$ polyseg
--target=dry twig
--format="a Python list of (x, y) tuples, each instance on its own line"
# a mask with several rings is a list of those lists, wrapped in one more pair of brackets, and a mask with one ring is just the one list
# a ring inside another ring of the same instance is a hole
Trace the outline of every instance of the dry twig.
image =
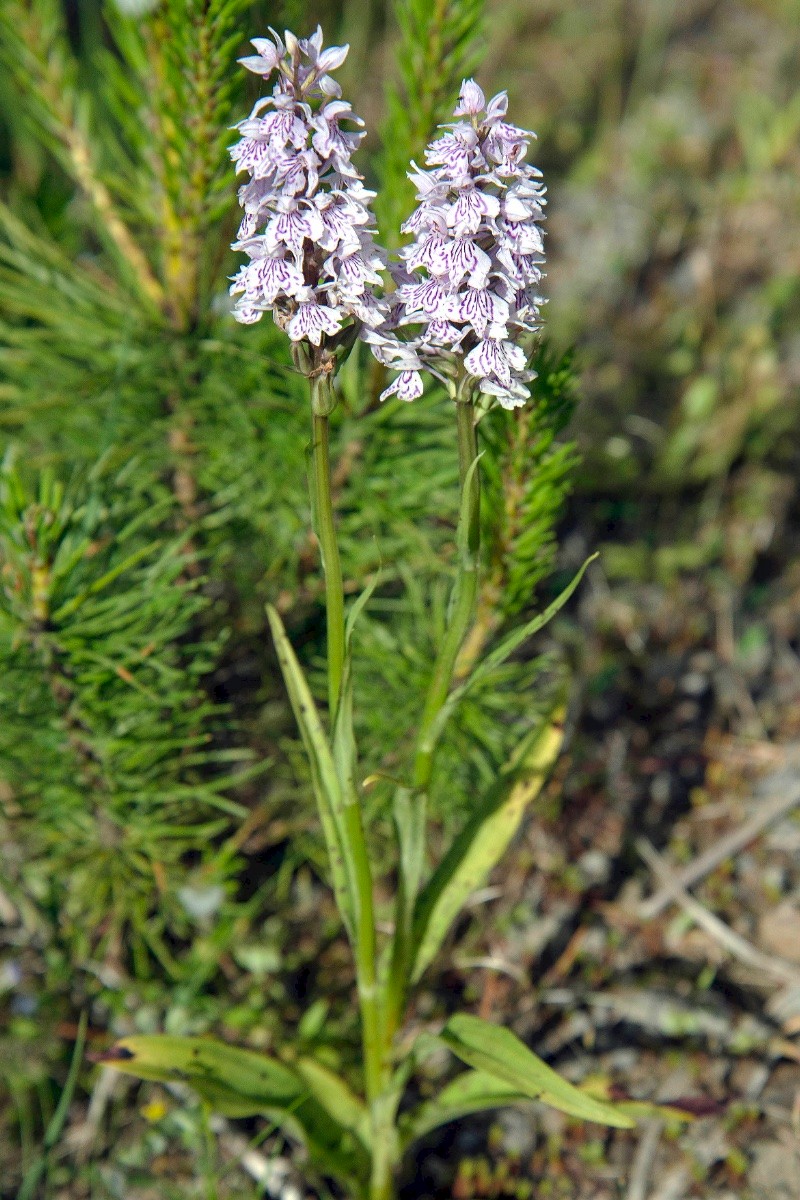
[(629, 1184), (625, 1200), (646, 1200), (651, 1176), (664, 1126), (664, 1122), (658, 1118), (645, 1123), (642, 1135), (637, 1146), (630, 1173)]
[(676, 879), (670, 866), (666, 863), (644, 837), (636, 840), (636, 849), (660, 881), (669, 899), (678, 903), (697, 925), (723, 946), (731, 955), (750, 966), (785, 982), (800, 984), (800, 969), (776, 956), (765, 954), (732, 929), (685, 891), (680, 881)]
[(661, 913), (675, 898), (675, 889), (684, 890), (693, 886), (724, 861), (740, 852), (746, 845), (754, 840), (771, 824), (786, 814), (800, 802), (800, 786), (763, 804), (741, 825), (720, 839), (715, 844), (680, 871), (670, 867), (664, 877), (666, 881), (656, 893), (640, 905), (639, 914), (642, 919), (651, 919)]

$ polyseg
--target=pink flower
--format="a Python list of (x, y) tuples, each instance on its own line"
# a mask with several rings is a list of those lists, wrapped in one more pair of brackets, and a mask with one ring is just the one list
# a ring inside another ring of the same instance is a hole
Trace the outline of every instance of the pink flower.
[(471, 116), (481, 113), (486, 106), (485, 96), (482, 90), (474, 80), (463, 80), (458, 104), (454, 111), (455, 117), (464, 115)]
[[(403, 268), (396, 270), (398, 306), (371, 344), (373, 353), (402, 376), (384, 392), (409, 398), (418, 385), (408, 377), (418, 374), (419, 366), (404, 361), (399, 346), (439, 378), (453, 379), (460, 359), (476, 388), (509, 409), (519, 406), (530, 395), (526, 385), (533, 377), (517, 339), (523, 334), (537, 330), (541, 300), (538, 292), (544, 260), (541, 227), (545, 200), (539, 172), (524, 161), (532, 134), (505, 121), (508, 97), (502, 92), (487, 102), (480, 87), (472, 80), (464, 80), (454, 116), (465, 118), (449, 126), (425, 151), (426, 171), (413, 164), (409, 176), (417, 187), (418, 206), (401, 228), (414, 239), (401, 253)], [(398, 332), (405, 327), (417, 327), (410, 339), (402, 341)]]
[(244, 251), (252, 260), (233, 277), (231, 293), (238, 296), (233, 315), (244, 323), (257, 322), (266, 310), (275, 312), (293, 341), (304, 340), (319, 348), (325, 338), (336, 336), (347, 322), (376, 326), (385, 320), (384, 310), (371, 291), (379, 283), (385, 255), (374, 242), (373, 194), (364, 187), (351, 157), (364, 135), (350, 105), (340, 99), (341, 89), (329, 73), (343, 64), (348, 46), (323, 48), (320, 28), (308, 39), (298, 39), (288, 30), (282, 39), (271, 29), (272, 38), (252, 39), (257, 54), (240, 60), (247, 69), (265, 79), (278, 73), (272, 94), (259, 100), (248, 118), (238, 125), (241, 139), (231, 150), (232, 160), (251, 177), (238, 191), (244, 214), (235, 249)]
[(452, 320), (469, 325), (479, 337), (484, 337), (490, 326), (499, 325), (505, 329), (510, 313), (509, 303), (499, 295), (487, 288), (481, 289), (469, 287), (457, 294), (450, 300), (449, 315)]
[(380, 400), (384, 400), (389, 396), (396, 393), (401, 400), (410, 401), (422, 395), (423, 387), (421, 375), (416, 371), (402, 371), (395, 381), (381, 393)]
[(291, 319), (288, 326), (289, 337), (294, 341), (300, 341), (306, 339), (316, 346), (320, 345), (323, 334), (336, 334), (340, 327), (340, 315), (336, 308), (319, 304), (314, 299), (300, 303), (296, 313)]

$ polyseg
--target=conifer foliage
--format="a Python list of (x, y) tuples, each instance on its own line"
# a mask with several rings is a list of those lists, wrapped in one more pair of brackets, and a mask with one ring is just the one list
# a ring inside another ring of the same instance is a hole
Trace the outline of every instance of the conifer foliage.
[[(3, 114), (10, 135), (11, 165), (0, 210), (0, 423), (6, 456), (0, 548), (0, 661), (2, 665), (0, 787), (9, 798), (7, 838), (18, 847), (13, 888), (39, 898), (42, 912), (51, 912), (72, 962), (104, 949), (139, 978), (170, 961), (165, 939), (187, 934), (187, 910), (181, 898), (190, 867), (213, 885), (223, 886), (231, 870), (222, 840), (246, 812), (230, 795), (245, 777), (237, 763), (251, 759), (231, 713), (216, 702), (212, 673), (225, 643), (229, 612), (221, 594), (240, 569), (229, 549), (233, 522), (249, 547), (253, 522), (273, 522), (281, 474), (261, 474), (266, 421), (247, 407), (272, 373), (269, 350), (242, 355), (213, 302), (223, 290), (232, 196), (228, 152), (241, 0), (157, 4), (143, 17), (124, 13), (122, 5), (82, 6), (72, 27), (58, 0), (14, 0), (0, 12), (0, 53), (4, 66)], [(272, 406), (285, 407), (287, 389), (279, 377), (268, 389)], [(284, 444), (275, 461), (292, 461)]]
[(213, 729), (222, 716), (201, 688), (218, 652), (218, 637), (191, 644), (192, 626), (208, 602), (187, 572), (187, 553), (166, 522), (174, 501), (155, 483), (148, 487), (131, 462), (123, 470), (64, 487), (45, 470), (33, 495), (14, 466), (7, 466), (0, 482), (0, 555), (3, 565), (0, 595), (0, 654), (3, 664), (0, 704), (4, 715), (0, 737), (0, 778), (23, 830), (27, 854), (17, 885), (39, 895), (46, 880), (53, 889), (48, 904), (61, 911), (61, 932), (84, 956), (123, 934), (159, 955), (159, 927), (149, 924), (154, 886), (164, 894), (159, 926), (170, 929), (185, 853), (219, 834), (243, 810), (226, 799), (228, 754), (210, 745)]
[(483, 23), (485, 0), (398, 0), (393, 7), (397, 24), (396, 69), (387, 90), (387, 115), (381, 131), (383, 151), (379, 166), (382, 188), (377, 202), (380, 226), (386, 242), (393, 245), (400, 241), (400, 225), (412, 208), (414, 189), (407, 177), (409, 163), (420, 156), (438, 123), (449, 119), (452, 103), (462, 79), (472, 73), (480, 58), (478, 42)]

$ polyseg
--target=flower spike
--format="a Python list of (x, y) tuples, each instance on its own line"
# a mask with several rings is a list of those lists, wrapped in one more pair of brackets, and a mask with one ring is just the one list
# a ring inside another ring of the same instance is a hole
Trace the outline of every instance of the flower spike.
[(258, 100), (249, 117), (236, 126), (242, 137), (230, 152), (238, 170), (251, 176), (238, 192), (244, 215), (235, 247), (250, 258), (233, 279), (231, 294), (238, 296), (233, 314), (241, 323), (254, 323), (269, 310), (293, 342), (305, 341), (318, 348), (337, 336), (349, 321), (368, 326), (381, 323), (385, 317), (372, 292), (385, 265), (385, 254), (374, 242), (373, 194), (366, 189), (351, 157), (364, 135), (348, 103), (341, 100), (341, 89), (329, 73), (342, 65), (348, 51), (347, 45), (323, 48), (320, 27), (310, 38), (299, 39), (289, 31), (251, 41), (257, 53), (239, 60), (245, 68), (265, 79), (278, 72), (272, 95)]
[[(401, 252), (404, 268), (396, 273), (397, 287), (395, 316), (368, 339), (378, 360), (403, 374), (382, 393), (412, 399), (421, 389), (407, 377), (423, 368), (441, 377), (455, 377), (459, 362), (476, 387), (508, 409), (522, 405), (530, 394), (526, 384), (533, 378), (517, 340), (522, 333), (537, 330), (542, 299), (538, 294), (544, 260), (541, 225), (545, 200), (539, 172), (525, 161), (530, 138), (536, 135), (506, 122), (507, 96), (502, 92), (487, 102), (480, 87), (472, 80), (464, 80), (454, 115), (463, 119), (448, 126), (425, 150), (426, 170), (413, 164), (409, 176), (417, 187), (418, 206), (402, 228), (414, 238)], [(414, 354), (418, 365), (411, 371), (397, 347)], [(396, 330), (413, 326), (417, 333), (402, 342)]]

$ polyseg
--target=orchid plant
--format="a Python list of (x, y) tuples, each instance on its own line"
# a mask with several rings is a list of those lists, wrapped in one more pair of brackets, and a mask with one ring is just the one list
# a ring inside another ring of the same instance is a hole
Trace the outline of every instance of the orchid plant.
[[(426, 859), (426, 808), (435, 757), (445, 728), (462, 696), (545, 624), (573, 592), (583, 571), (548, 608), (499, 642), (482, 660), (457, 665), (474, 619), (481, 558), (479, 426), (491, 405), (513, 408), (525, 404), (533, 377), (521, 340), (539, 327), (544, 191), (539, 172), (525, 161), (531, 134), (507, 121), (504, 93), (487, 101), (474, 80), (464, 81), (452, 123), (425, 150), (426, 169), (410, 164), (419, 203), (402, 228), (411, 238), (394, 262), (377, 242), (370, 193), (352, 161), (364, 132), (331, 73), (345, 61), (347, 46), (324, 49), (319, 28), (312, 37), (256, 38), (243, 67), (275, 85), (241, 124), (232, 158), (249, 177), (238, 193), (244, 214), (235, 248), (249, 258), (233, 280), (234, 316), (247, 325), (270, 313), (289, 338), (295, 368), (307, 379), (310, 399), (313, 516), (324, 572), (327, 619), (327, 712), (318, 704), (274, 607), (268, 615), (281, 669), (306, 753), (336, 902), (353, 953), (362, 1039), (360, 1079), (339, 1077), (326, 1063), (286, 1047), (269, 1056), (196, 1037), (145, 1036), (122, 1039), (103, 1060), (141, 1078), (190, 1083), (209, 1107), (233, 1117), (265, 1113), (304, 1143), (317, 1168), (363, 1200), (385, 1200), (394, 1195), (402, 1154), (413, 1140), (465, 1114), (508, 1104), (542, 1101), (578, 1118), (624, 1128), (634, 1124), (626, 1109), (561, 1078), (508, 1030), (463, 1013), (424, 1031), (407, 1021), (411, 993), (437, 955), (461, 908), (498, 862), (540, 790), (561, 744), (559, 713), (527, 737), (438, 864), (430, 871)], [(396, 784), (393, 811), (397, 850), (392, 933), (379, 938), (373, 894), (377, 860), (370, 854), (354, 730), (353, 630), (377, 583), (374, 579), (346, 612), (331, 485), (330, 419), (337, 403), (336, 374), (359, 340), (394, 377), (381, 394), (412, 401), (423, 393), (426, 374), (441, 383), (453, 407), (460, 480), (458, 567), (444, 632), (420, 711), (411, 769)], [(443, 1045), (467, 1066), (435, 1096), (413, 1103), (407, 1088), (418, 1063)]]

